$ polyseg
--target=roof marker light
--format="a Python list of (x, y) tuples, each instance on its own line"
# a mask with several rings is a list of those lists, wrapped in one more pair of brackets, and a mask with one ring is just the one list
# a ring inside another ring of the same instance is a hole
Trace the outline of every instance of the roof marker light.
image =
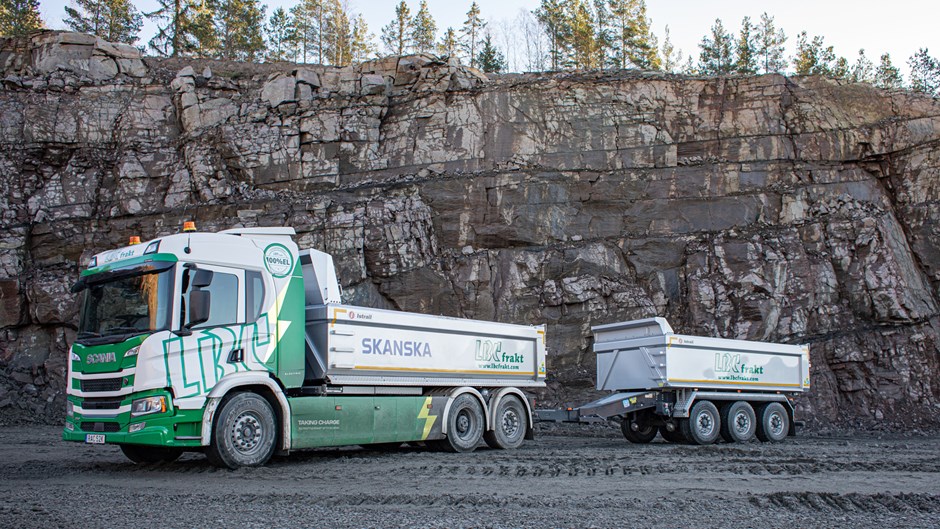
[(194, 221), (185, 221), (183, 227), (183, 232), (192, 232), (196, 231), (196, 226)]
[(140, 237), (138, 236), (130, 236), (128, 245), (137, 245), (141, 243)]

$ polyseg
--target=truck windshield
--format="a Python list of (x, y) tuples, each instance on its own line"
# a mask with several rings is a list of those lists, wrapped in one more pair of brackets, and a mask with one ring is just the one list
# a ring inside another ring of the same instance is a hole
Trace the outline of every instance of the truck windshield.
[(172, 268), (158, 271), (143, 267), (140, 271), (131, 270), (104, 281), (88, 283), (85, 292), (77, 338), (77, 342), (89, 344), (114, 343), (124, 340), (132, 336), (169, 328), (172, 282)]

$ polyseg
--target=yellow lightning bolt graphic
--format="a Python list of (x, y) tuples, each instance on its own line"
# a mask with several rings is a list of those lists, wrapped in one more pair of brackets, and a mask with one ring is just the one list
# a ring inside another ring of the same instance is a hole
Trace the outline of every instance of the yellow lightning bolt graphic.
[(431, 408), (432, 397), (428, 396), (425, 401), (418, 416), (418, 419), (425, 419), (425, 424), (421, 440), (426, 440), (430, 432), (437, 417), (436, 415), (428, 415)]
[(286, 283), (283, 289), (282, 288), (270, 312), (272, 321), (273, 319), (276, 323), (275, 334), (275, 341), (270, 345), (262, 360), (266, 363), (276, 348), (276, 345), (286, 333), (287, 330), (291, 324), (291, 321), (278, 319), (288, 289)]

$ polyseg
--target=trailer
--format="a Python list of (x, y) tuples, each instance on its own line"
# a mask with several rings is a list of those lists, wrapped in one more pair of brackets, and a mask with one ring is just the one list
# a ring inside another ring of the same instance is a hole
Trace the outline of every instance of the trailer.
[(746, 442), (755, 437), (764, 442), (777, 442), (795, 434), (796, 428), (792, 398), (810, 389), (810, 363), (808, 346), (781, 344), (681, 335), (675, 334), (665, 319), (657, 317), (592, 327), (597, 365), (596, 389), (612, 392), (605, 397), (578, 407), (558, 410), (536, 410), (537, 420), (561, 422), (590, 422), (608, 420), (619, 422), (625, 439), (634, 443), (649, 443), (659, 434), (668, 442), (715, 443), (720, 437), (728, 442)]
[(69, 354), (65, 440), (95, 444), (117, 444), (133, 462), (172, 461), (185, 451), (204, 451), (212, 463), (231, 468), (264, 464), (274, 454), (305, 448), (348, 445), (398, 446), (413, 442), (455, 452), (471, 452), (482, 440), (494, 448), (511, 449), (532, 438), (532, 402), (523, 390), (545, 386), (545, 326), (515, 325), (343, 305), (331, 255), (312, 249), (301, 251), (293, 241), (294, 228), (244, 228), (203, 234), (190, 225), (184, 232), (94, 255), (72, 290), (84, 293), (79, 328)]

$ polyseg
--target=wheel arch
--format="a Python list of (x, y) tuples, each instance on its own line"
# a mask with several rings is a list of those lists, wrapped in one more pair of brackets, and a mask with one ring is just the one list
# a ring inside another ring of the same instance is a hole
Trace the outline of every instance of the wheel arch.
[(464, 394), (470, 394), (474, 396), (480, 404), (484, 414), (484, 428), (491, 423), (490, 411), (481, 393), (476, 388), (464, 386), (442, 392), (448, 399), (444, 407), (441, 418), (442, 434), (447, 434), (448, 420), (451, 406), (456, 398)]
[(534, 423), (532, 410), (529, 400), (526, 396), (519, 388), (511, 387), (504, 387), (496, 391), (490, 399), (488, 410), (489, 416), (486, 423), (486, 431), (491, 431), (495, 428), (496, 414), (496, 410), (502, 399), (508, 396), (516, 396), (522, 403), (526, 411), (527, 423), (527, 428), (525, 440), (534, 440)]
[(291, 432), (290, 409), (287, 399), (278, 383), (265, 373), (253, 372), (232, 373), (225, 377), (216, 384), (207, 396), (202, 423), (201, 446), (207, 446), (211, 443), (212, 427), (217, 409), (225, 397), (235, 391), (251, 391), (263, 397), (268, 401), (275, 413), (275, 417), (279, 424), (279, 435), (280, 441), (278, 449), (286, 451), (290, 449), (291, 441)]

